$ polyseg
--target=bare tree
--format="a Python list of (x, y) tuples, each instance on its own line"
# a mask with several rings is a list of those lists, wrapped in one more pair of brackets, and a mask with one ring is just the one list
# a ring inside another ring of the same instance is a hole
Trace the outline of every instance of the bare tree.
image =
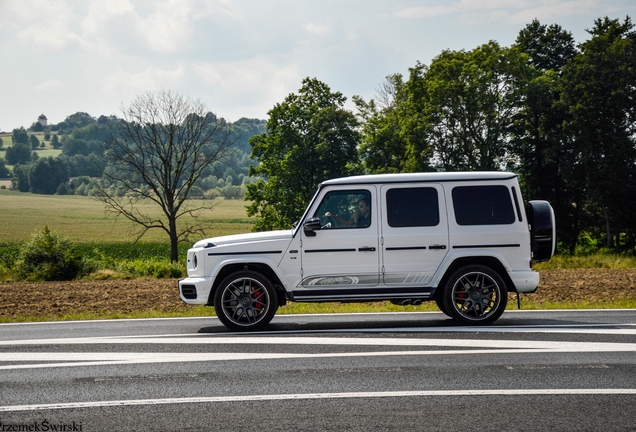
[[(97, 188), (96, 198), (105, 204), (107, 212), (126, 218), (134, 223), (137, 242), (148, 230), (157, 228), (165, 231), (170, 238), (172, 262), (178, 261), (178, 243), (194, 233), (203, 233), (204, 226), (198, 222), (197, 217), (202, 210), (211, 208), (212, 201), (188, 200), (192, 187), (210, 165), (226, 158), (233, 150), (234, 138), (227, 124), (208, 111), (203, 103), (169, 90), (162, 90), (155, 93), (150, 92), (139, 96), (129, 105), (122, 108), (123, 118), (117, 128), (117, 132), (105, 145), (105, 157), (109, 165), (105, 170)], [(161, 216), (151, 216), (141, 204), (148, 202), (156, 204), (161, 210)]]

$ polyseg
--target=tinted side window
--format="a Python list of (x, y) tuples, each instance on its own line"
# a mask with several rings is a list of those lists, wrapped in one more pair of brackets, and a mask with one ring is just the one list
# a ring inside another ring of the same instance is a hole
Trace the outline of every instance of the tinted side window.
[(507, 187), (503, 186), (466, 186), (464, 187), (455, 187), (452, 192), (453, 203), (455, 211), (455, 218), (458, 225), (492, 225), (511, 224), (515, 222), (515, 218), (510, 193)]
[(438, 194), (435, 188), (426, 187), (422, 188), (397, 188), (389, 189), (386, 194), (387, 210), (387, 221), (389, 226), (394, 227), (408, 227), (435, 226), (439, 224), (439, 219)]

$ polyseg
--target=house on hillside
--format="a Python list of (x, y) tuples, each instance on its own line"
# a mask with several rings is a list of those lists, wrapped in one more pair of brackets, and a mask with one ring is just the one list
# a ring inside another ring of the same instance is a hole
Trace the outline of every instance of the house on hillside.
[(48, 123), (48, 121), (47, 117), (43, 114), (42, 114), (38, 117), (37, 122), (39, 123), (43, 126), (46, 127)]

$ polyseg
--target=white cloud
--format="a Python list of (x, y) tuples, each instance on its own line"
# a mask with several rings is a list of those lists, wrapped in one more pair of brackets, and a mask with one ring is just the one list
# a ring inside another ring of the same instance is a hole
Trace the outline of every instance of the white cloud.
[(129, 0), (112, 0), (106, 1), (98, 0), (92, 2), (89, 7), (87, 16), (82, 20), (81, 25), (82, 30), (85, 35), (96, 35), (103, 31), (107, 23), (119, 18), (125, 17), (129, 17), (135, 20), (140, 20), (132, 4)]
[(328, 33), (329, 33), (330, 29), (328, 27), (320, 25), (309, 23), (302, 26), (307, 30), (308, 33), (318, 35), (322, 35)]
[(177, 51), (187, 43), (192, 30), (191, 18), (193, 14), (192, 5), (190, 1), (175, 0), (170, 0), (158, 4), (154, 13), (140, 23), (140, 27), (141, 33), (151, 48), (155, 51), (164, 53), (168, 53)]
[(425, 18), (451, 14), (458, 10), (458, 6), (441, 6), (425, 7), (415, 7), (404, 9), (397, 11), (394, 15), (399, 18)]
[(490, 22), (526, 23), (539, 16), (546, 19), (582, 14), (592, 13), (598, 4), (598, 0), (471, 0), (461, 0), (453, 4), (442, 6), (424, 6), (401, 9), (395, 12), (394, 16), (398, 18), (428, 18), (449, 15), (457, 15), (465, 22), (481, 23)]
[(223, 0), (165, 0), (152, 4), (156, 5), (153, 13), (140, 22), (140, 32), (151, 48), (155, 51), (161, 53), (172, 53), (177, 52), (194, 42), (191, 38), (196, 23), (210, 16), (213, 20), (222, 21), (238, 17), (230, 10), (231, 2)]
[(143, 71), (139, 72), (128, 71), (121, 68), (98, 81), (98, 84), (102, 92), (108, 95), (133, 95), (142, 93), (148, 91), (154, 91), (163, 87), (167, 88), (176, 87), (180, 84), (185, 74), (185, 67), (178, 65), (175, 69), (171, 70), (162, 69), (155, 67), (150, 67)]
[(70, 28), (75, 16), (73, 8), (64, 0), (51, 0), (44, 2), (33, 0), (8, 0), (4, 5), (3, 13), (13, 22), (12, 28), (17, 30), (17, 37), (19, 41), (36, 47), (40, 49), (52, 49), (57, 50), (65, 48), (70, 45), (75, 44), (86, 47), (86, 42), (75, 32)]
[(537, 17), (542, 17), (544, 20), (549, 18), (556, 19), (564, 17), (594, 13), (602, 14), (601, 10), (596, 11), (598, 4), (598, 0), (572, 0), (570, 1), (562, 1), (554, 2), (542, 1), (536, 6), (524, 9), (516, 13), (510, 15), (510, 20), (515, 23), (527, 23)]
[(168, 54), (180, 52), (188, 48), (193, 44), (192, 37), (194, 30), (199, 22), (209, 17), (225, 20), (235, 18), (235, 14), (225, 6), (229, 3), (224, 0), (169, 0), (153, 1), (146, 4), (131, 0), (96, 0), (89, 6), (87, 15), (80, 24), (84, 34), (98, 40), (101, 51), (109, 52), (117, 45), (120, 50), (129, 51), (140, 42), (158, 54)]
[(219, 113), (230, 120), (236, 120), (240, 117), (247, 116), (263, 118), (265, 113), (273, 107), (275, 101), (281, 101), (292, 91), (298, 87), (302, 79), (296, 64), (280, 64), (262, 57), (251, 59), (226, 62), (213, 62), (194, 64), (194, 71), (198, 82), (197, 89), (201, 93), (209, 96), (212, 107), (216, 108), (221, 103), (224, 107), (223, 111)]
[(34, 91), (43, 93), (48, 92), (52, 92), (60, 90), (65, 87), (65, 83), (58, 79), (50, 79), (34, 86), (33, 89)]
[(227, 92), (241, 94), (273, 93), (277, 94), (289, 88), (290, 84), (297, 85), (300, 80), (297, 68), (293, 65), (281, 65), (261, 57), (231, 62), (200, 63), (194, 65), (196, 75), (209, 86)]

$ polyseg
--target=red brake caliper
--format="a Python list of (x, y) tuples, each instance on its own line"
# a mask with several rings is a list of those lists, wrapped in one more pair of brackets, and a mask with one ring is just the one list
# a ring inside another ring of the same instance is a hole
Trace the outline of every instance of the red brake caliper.
[[(252, 295), (254, 299), (258, 301), (259, 298), (261, 297), (262, 293), (261, 289), (256, 289), (253, 293)], [(260, 300), (258, 305), (255, 305), (255, 309), (256, 308), (262, 311), (263, 309), (262, 301), (261, 303)]]

